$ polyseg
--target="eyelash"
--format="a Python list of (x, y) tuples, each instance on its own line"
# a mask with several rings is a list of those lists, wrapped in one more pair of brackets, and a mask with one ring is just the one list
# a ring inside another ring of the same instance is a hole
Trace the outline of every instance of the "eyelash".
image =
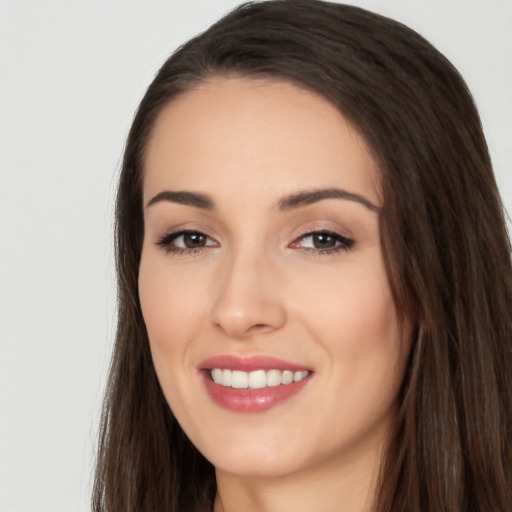
[[(315, 255), (327, 255), (350, 250), (354, 247), (355, 241), (336, 232), (325, 229), (318, 230), (314, 230), (303, 234), (290, 244), (291, 247), (296, 247), (307, 253)], [(304, 241), (305, 239), (316, 236), (324, 236), (333, 240), (337, 244), (333, 247), (325, 248), (303, 247), (299, 247), (299, 243)]]
[(203, 237), (207, 240), (213, 240), (202, 232), (195, 230), (183, 230), (181, 231), (175, 232), (164, 235), (160, 240), (156, 242), (156, 245), (160, 246), (168, 253), (174, 255), (193, 255), (198, 253), (208, 247), (215, 246), (216, 242), (213, 244), (206, 244), (201, 246), (189, 248), (185, 247), (178, 247), (173, 245), (178, 238), (188, 235), (195, 235)]
[[(290, 244), (289, 247), (295, 248), (307, 253), (315, 255), (326, 255), (351, 250), (355, 244), (354, 240), (346, 237), (336, 232), (324, 229), (310, 231), (303, 234)], [(204, 233), (194, 230), (184, 230), (164, 235), (156, 244), (164, 249), (166, 253), (179, 256), (184, 255), (194, 255), (204, 250), (205, 248), (218, 246), (217, 242), (214, 241)], [(178, 247), (174, 245), (177, 239), (188, 235), (194, 235), (203, 237), (207, 240), (213, 241), (215, 243), (202, 245), (197, 247)], [(300, 243), (309, 238), (316, 236), (324, 236), (333, 240), (336, 246), (326, 248), (304, 247), (300, 247)]]

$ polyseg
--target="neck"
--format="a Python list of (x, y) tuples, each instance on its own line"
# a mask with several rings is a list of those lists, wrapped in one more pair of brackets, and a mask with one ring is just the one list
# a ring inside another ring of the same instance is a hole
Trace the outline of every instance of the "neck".
[(333, 460), (321, 467), (312, 466), (287, 475), (259, 476), (235, 475), (216, 469), (217, 486), (218, 490), (214, 507), (214, 512), (281, 512), (286, 509), (296, 512), (310, 512), (315, 509), (330, 512), (342, 510), (346, 512), (371, 512), (376, 491), (381, 458), (381, 449), (365, 454), (365, 457), (346, 457), (342, 460)]

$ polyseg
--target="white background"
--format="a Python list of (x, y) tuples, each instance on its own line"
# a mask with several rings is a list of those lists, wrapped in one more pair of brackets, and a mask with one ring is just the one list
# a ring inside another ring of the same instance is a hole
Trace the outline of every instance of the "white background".
[[(0, 495), (0, 512), (78, 512), (88, 510), (98, 413), (115, 330), (115, 290), (112, 249), (113, 198), (122, 148), (135, 108), (157, 69), (175, 47), (205, 28), (235, 4), (237, 0), (73, 1), (0, 0)], [(508, 211), (512, 210), (512, 159), (510, 141), (512, 133), (512, 0), (401, 0), (349, 1), (400, 20), (423, 34), (454, 62), (468, 82), (480, 109), (499, 183)]]

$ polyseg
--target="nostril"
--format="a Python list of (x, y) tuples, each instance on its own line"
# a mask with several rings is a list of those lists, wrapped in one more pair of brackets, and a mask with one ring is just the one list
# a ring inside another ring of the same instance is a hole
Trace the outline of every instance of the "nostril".
[(266, 324), (256, 324), (254, 325), (253, 325), (251, 330), (259, 332), (260, 331), (264, 331), (271, 328), (272, 327)]

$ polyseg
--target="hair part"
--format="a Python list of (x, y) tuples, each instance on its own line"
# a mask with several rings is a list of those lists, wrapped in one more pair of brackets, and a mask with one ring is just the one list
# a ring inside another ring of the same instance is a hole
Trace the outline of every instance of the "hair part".
[(511, 251), (504, 215), (478, 113), (464, 81), (449, 61), (417, 33), (397, 22), (356, 7), (310, 0), (280, 0), (241, 5), (206, 31), (179, 48), (160, 69), (139, 106), (127, 140), (116, 202), (116, 254), (119, 304), (117, 336), (104, 405), (93, 501), (94, 512), (182, 511), (212, 505), (215, 492), (214, 469), (194, 447), (178, 425), (163, 396), (154, 370), (138, 296), (138, 270), (144, 235), (142, 189), (145, 155), (156, 119), (167, 103), (204, 81), (231, 76), (284, 81), (317, 93), (333, 103), (364, 137), (380, 169), (383, 204), (380, 220), (382, 246), (390, 284), (399, 314), (416, 322), (416, 334), (400, 396), (399, 414), (382, 463), (380, 482), (374, 508), (380, 512), (416, 511), (427, 512), (506, 512), (512, 502), (512, 276)]

